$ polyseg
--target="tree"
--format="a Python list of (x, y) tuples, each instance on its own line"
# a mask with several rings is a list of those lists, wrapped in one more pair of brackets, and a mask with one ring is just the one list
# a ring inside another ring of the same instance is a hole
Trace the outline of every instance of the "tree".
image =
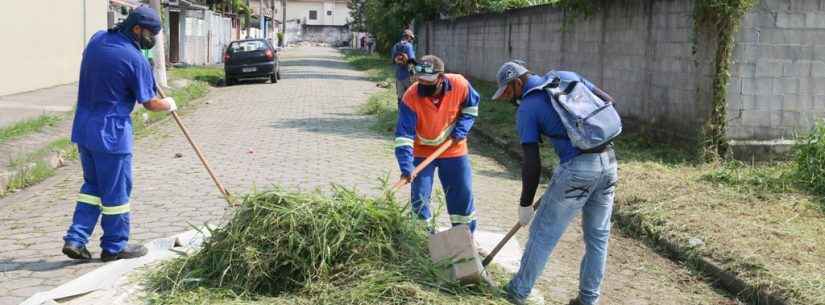
[(371, 33), (377, 38), (376, 47), (379, 51), (387, 51), (400, 37), (402, 30), (409, 28), (414, 20), (423, 21), (436, 19), (444, 16), (449, 17), (457, 17), (488, 12), (500, 12), (508, 9), (546, 4), (558, 4), (568, 2), (585, 2), (591, 0), (409, 0), (405, 1), (389, 0), (352, 0), (350, 5), (353, 29), (357, 31), (366, 31)]
[(350, 24), (353, 31), (360, 32), (367, 32), (367, 26), (365, 20), (366, 16), (366, 12), (365, 12), (367, 0), (352, 0), (346, 5), (350, 10), (351, 21)]

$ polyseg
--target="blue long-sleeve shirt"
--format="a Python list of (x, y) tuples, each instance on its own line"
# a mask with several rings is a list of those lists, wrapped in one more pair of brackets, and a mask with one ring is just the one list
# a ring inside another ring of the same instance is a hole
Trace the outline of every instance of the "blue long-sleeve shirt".
[[(391, 54), (393, 60), (398, 55), (402, 53), (406, 54), (409, 60), (415, 60), (415, 55), (414, 48), (412, 44), (406, 41), (400, 41), (393, 46)], [(411, 77), (409, 66), (395, 63), (396, 77), (397, 80), (405, 80)]]

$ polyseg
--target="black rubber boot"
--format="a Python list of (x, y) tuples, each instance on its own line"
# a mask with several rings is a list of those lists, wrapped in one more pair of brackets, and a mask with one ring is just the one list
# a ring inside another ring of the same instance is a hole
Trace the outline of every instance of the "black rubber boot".
[(82, 260), (89, 260), (92, 258), (90, 253), (85, 246), (78, 246), (69, 242), (65, 242), (61, 252), (71, 259)]
[(119, 253), (115, 254), (111, 254), (104, 251), (101, 254), (101, 261), (107, 262), (122, 259), (126, 259), (137, 258), (146, 255), (149, 250), (145, 247), (141, 245), (128, 244), (124, 250)]

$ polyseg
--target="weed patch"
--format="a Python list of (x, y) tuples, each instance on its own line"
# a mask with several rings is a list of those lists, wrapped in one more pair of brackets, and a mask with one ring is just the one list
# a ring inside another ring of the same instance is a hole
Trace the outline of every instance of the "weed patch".
[(12, 139), (19, 138), (34, 133), (38, 132), (47, 127), (53, 126), (61, 121), (64, 117), (55, 115), (43, 115), (36, 118), (16, 123), (6, 127), (0, 128), (0, 143), (3, 143)]
[(4, 189), (0, 189), (0, 197), (4, 197), (8, 194), (17, 190), (23, 189), (47, 179), (55, 174), (55, 169), (48, 163), (47, 158), (50, 154), (56, 153), (60, 155), (64, 161), (76, 160), (78, 156), (77, 149), (69, 139), (65, 138), (56, 140), (50, 143), (45, 147), (37, 150), (26, 155), (18, 157), (12, 160), (9, 167), (14, 173), (10, 178)]
[(224, 76), (224, 72), (222, 68), (208, 67), (188, 67), (186, 68), (177, 68), (169, 70), (170, 78), (187, 79), (205, 82), (213, 86), (217, 86), (222, 83)]
[[(804, 185), (815, 193), (821, 196), (825, 196), (825, 120), (818, 123), (808, 136), (799, 139), (794, 148), (795, 160), (795, 176)], [(821, 206), (825, 211), (825, 202)]]
[(389, 56), (384, 57), (380, 54), (369, 54), (359, 51), (353, 50), (351, 51), (347, 51), (343, 53), (346, 61), (351, 65), (358, 70), (365, 71), (367, 72), (369, 80), (377, 82), (382, 81), (387, 81), (394, 84), (394, 74), (389, 57)]
[[(199, 81), (195, 81), (187, 86), (180, 89), (171, 90), (168, 95), (174, 98), (179, 109), (184, 110), (192, 101), (204, 96), (208, 93), (209, 85), (205, 82)], [(133, 129), (135, 133), (139, 133), (144, 132), (148, 125), (169, 117), (169, 114), (165, 112), (154, 112), (148, 111), (142, 107), (138, 107), (132, 114)]]
[(507, 304), (496, 289), (483, 285), (463, 286), (448, 280), (441, 271), (445, 265), (432, 263), (426, 250), (428, 234), (424, 225), (405, 208), (400, 207), (392, 196), (368, 198), (342, 187), (334, 187), (330, 196), (317, 193), (292, 193), (277, 189), (247, 196), (227, 225), (212, 232), (203, 249), (191, 256), (179, 258), (163, 265), (149, 277), (149, 287), (154, 291), (153, 304), (178, 304), (193, 299), (207, 299), (212, 304), (255, 304), (259, 302), (273, 304)]

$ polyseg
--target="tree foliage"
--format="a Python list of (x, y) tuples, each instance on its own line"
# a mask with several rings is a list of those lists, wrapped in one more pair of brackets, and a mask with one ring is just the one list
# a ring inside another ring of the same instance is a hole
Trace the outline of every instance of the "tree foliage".
[(377, 40), (375, 45), (379, 51), (387, 51), (400, 37), (400, 33), (405, 29), (412, 28), (414, 22), (422, 22), (442, 18), (452, 18), (475, 14), (494, 12), (502, 12), (509, 9), (549, 4), (557, 5), (564, 9), (578, 11), (582, 15), (589, 15), (588, 9), (592, 9), (591, 0), (410, 0), (406, 1), (388, 0), (352, 0), (349, 6), (351, 10), (352, 23), (354, 30), (368, 32), (373, 34)]
[(239, 15), (245, 16), (249, 16), (252, 11), (250, 7), (246, 4), (246, 1), (242, 0), (201, 0), (203, 4), (208, 5), (210, 8), (212, 10), (229, 13), (233, 13)]

